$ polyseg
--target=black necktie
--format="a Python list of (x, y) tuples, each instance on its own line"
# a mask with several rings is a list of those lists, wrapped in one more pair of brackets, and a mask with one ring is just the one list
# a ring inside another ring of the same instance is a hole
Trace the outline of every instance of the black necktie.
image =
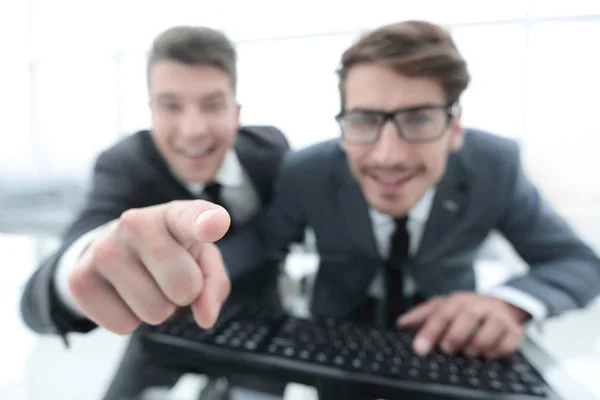
[(221, 191), (222, 187), (221, 184), (213, 181), (209, 183), (205, 186), (204, 193), (209, 196), (209, 200), (222, 206)]
[[(209, 183), (205, 186), (204, 193), (208, 196), (208, 200), (213, 202), (221, 206), (226, 209), (231, 217), (231, 212), (227, 205), (222, 198), (222, 185), (219, 183), (214, 181)], [(233, 217), (232, 219), (232, 226), (233, 224)]]
[(395, 219), (396, 228), (391, 238), (391, 244), (389, 257), (385, 265), (386, 299), (387, 323), (391, 326), (395, 326), (394, 322), (398, 316), (406, 311), (406, 300), (404, 292), (404, 264), (408, 256), (409, 248), (409, 237), (406, 225), (407, 217), (399, 219)]

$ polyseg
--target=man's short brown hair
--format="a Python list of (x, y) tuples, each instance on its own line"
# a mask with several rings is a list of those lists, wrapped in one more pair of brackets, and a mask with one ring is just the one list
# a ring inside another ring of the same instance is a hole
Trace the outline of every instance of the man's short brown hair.
[(208, 64), (220, 68), (230, 76), (232, 84), (235, 91), (237, 77), (236, 64), (237, 56), (234, 44), (221, 32), (207, 27), (177, 26), (168, 29), (155, 38), (148, 58), (147, 71), (149, 77), (152, 64), (161, 61), (174, 61), (192, 65)]
[(349, 48), (343, 53), (339, 71), (339, 86), (343, 108), (345, 104), (345, 83), (349, 69), (359, 64), (368, 63), (375, 63), (389, 67), (400, 74), (412, 77), (427, 77), (437, 80), (444, 88), (448, 103), (458, 102), (461, 95), (468, 86), (470, 78), (465, 61), (458, 50), (448, 31), (440, 26), (425, 21), (406, 21), (381, 27), (362, 36)]

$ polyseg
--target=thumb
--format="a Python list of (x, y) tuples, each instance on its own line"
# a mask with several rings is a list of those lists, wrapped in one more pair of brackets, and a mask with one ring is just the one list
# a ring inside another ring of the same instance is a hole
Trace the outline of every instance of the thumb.
[(215, 204), (215, 208), (213, 208), (200, 212), (194, 221), (195, 225), (195, 229), (194, 236), (197, 240), (208, 243), (212, 243), (221, 239), (228, 232), (231, 222), (230, 214), (222, 207)]
[(176, 240), (185, 247), (188, 247), (199, 241), (207, 243), (212, 243), (222, 238), (228, 230), (230, 226), (231, 220), (229, 213), (222, 207), (212, 202), (201, 200), (194, 200), (192, 201), (175, 201), (166, 205), (165, 219), (168, 229)]

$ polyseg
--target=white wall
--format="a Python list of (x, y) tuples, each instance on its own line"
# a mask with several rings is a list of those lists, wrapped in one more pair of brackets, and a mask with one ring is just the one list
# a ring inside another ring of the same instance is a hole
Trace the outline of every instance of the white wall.
[(449, 25), (469, 64), (474, 79), (463, 100), (465, 124), (520, 139), (527, 169), (546, 195), (569, 217), (589, 223), (592, 217), (600, 226), (600, 183), (596, 177), (600, 168), (600, 118), (598, 113), (600, 86), (600, 60), (597, 40), (600, 36), (600, 0), (455, 0), (399, 1), (371, 0), (368, 5), (338, 0), (323, 1), (231, 0), (218, 1), (180, 0), (159, 1), (3, 0), (0, 4), (0, 89), (0, 181), (20, 177), (70, 176), (84, 179), (97, 152), (123, 135), (148, 126), (147, 96), (145, 90), (145, 52), (154, 36), (163, 29), (174, 24), (204, 24), (225, 30), (239, 45), (239, 98), (243, 105), (243, 120), (247, 123), (265, 123), (277, 125), (287, 133), (296, 148), (339, 134), (333, 119), (339, 108), (335, 71), (339, 57), (361, 30), (389, 22), (411, 18), (423, 18)]

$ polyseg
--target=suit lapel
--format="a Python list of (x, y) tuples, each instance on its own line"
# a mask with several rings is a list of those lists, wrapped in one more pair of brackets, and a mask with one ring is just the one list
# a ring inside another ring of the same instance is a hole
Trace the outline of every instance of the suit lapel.
[(274, 164), (276, 160), (274, 156), (269, 156), (268, 152), (263, 150), (260, 146), (256, 145), (243, 130), (240, 130), (235, 146), (235, 150), (242, 165), (259, 195), (264, 206), (270, 196), (271, 188), (271, 184), (275, 179), (275, 175), (278, 171)]
[(337, 199), (348, 234), (354, 241), (357, 247), (370, 259), (380, 259), (369, 211), (368, 204), (358, 184), (352, 175), (345, 156), (340, 149), (341, 156), (339, 162), (338, 177), (340, 178), (337, 190)]
[(466, 211), (468, 198), (468, 187), (466, 181), (467, 177), (464, 164), (462, 164), (458, 153), (451, 153), (449, 157), (446, 172), (443, 178), (438, 185), (431, 209), (417, 253), (417, 257), (423, 259), (436, 257), (433, 249), (440, 248), (439, 243), (445, 240), (451, 229)]

